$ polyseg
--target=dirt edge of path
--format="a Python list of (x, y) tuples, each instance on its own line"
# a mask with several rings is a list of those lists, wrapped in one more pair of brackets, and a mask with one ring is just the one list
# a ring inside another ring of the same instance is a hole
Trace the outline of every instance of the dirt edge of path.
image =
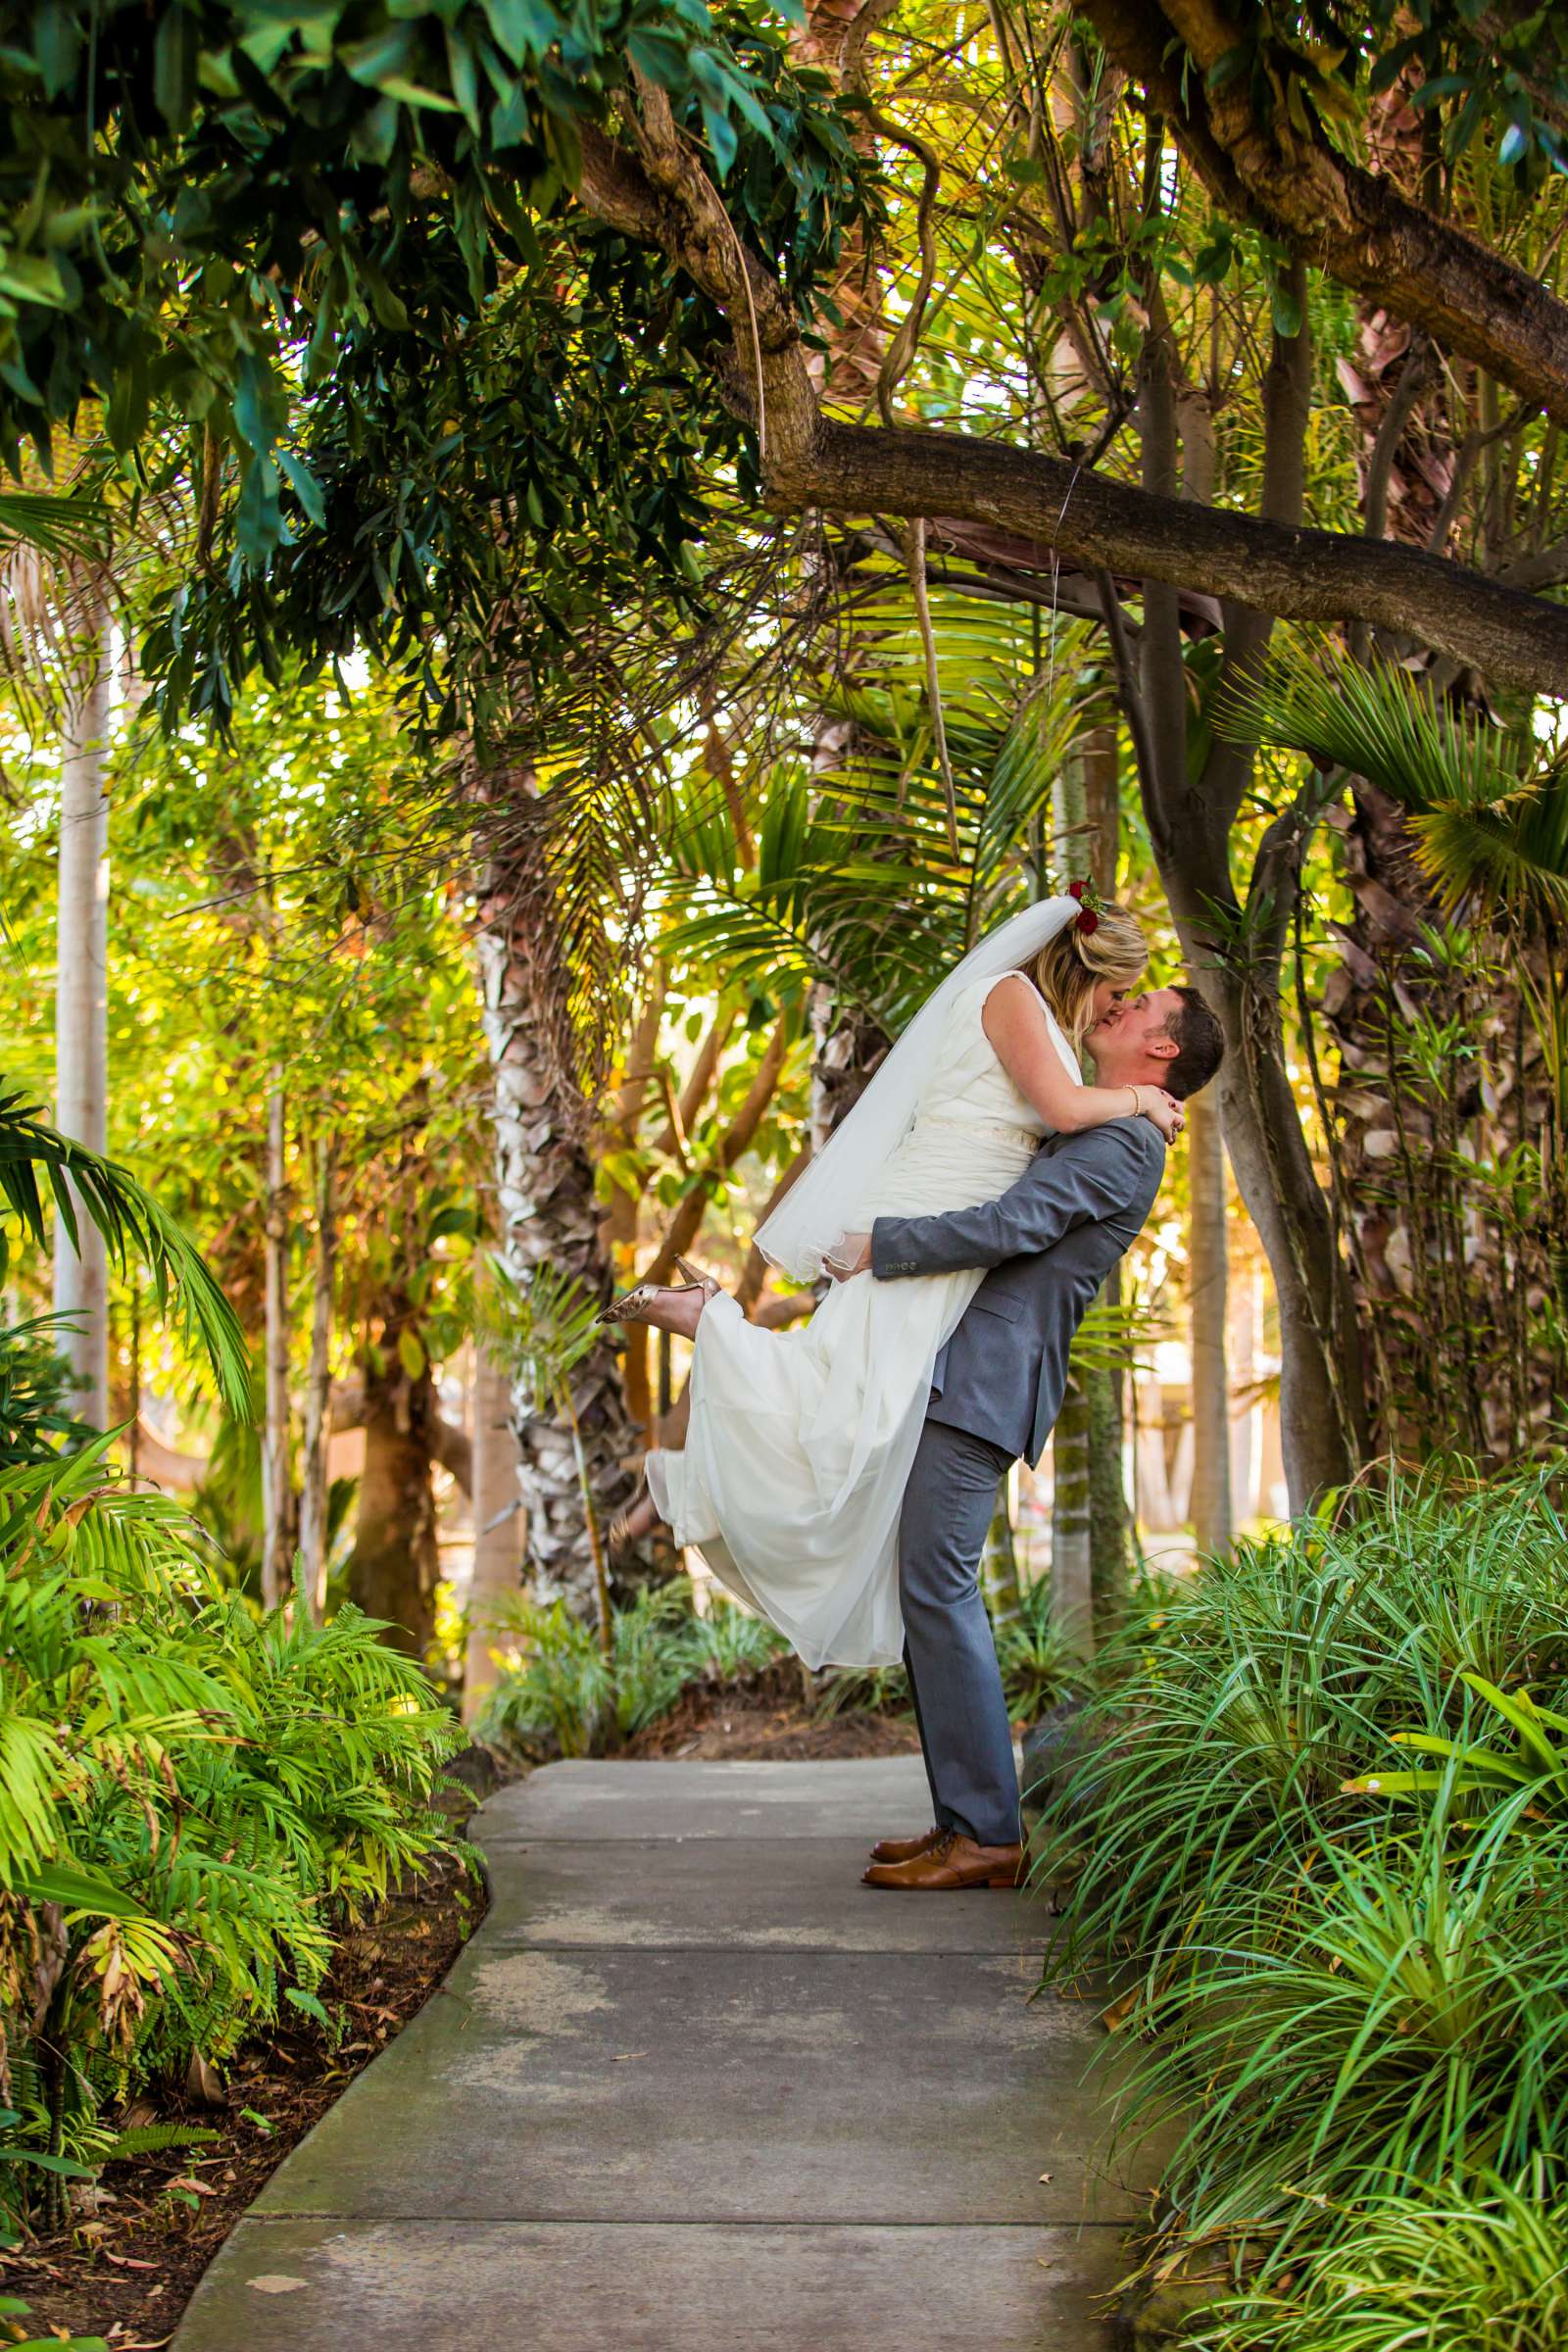
[[(31, 2333), (102, 2336), (114, 2352), (153, 2352), (169, 2343), (206, 2268), (280, 2164), (357, 2077), (421, 2010), (485, 1914), (485, 1889), (455, 1857), (442, 1857), (417, 1882), (344, 1935), (318, 1996), (342, 2028), (335, 2044), (310, 2017), (291, 2009), (228, 2064), (219, 2096), (207, 2102), (193, 2091), (138, 2099), (127, 2120), (178, 2124), (217, 2132), (219, 2138), (107, 2167), (65, 2231), (31, 2239), (0, 2256), (4, 2291), (26, 2300)], [(851, 1705), (826, 1713), (792, 1660), (782, 1660), (752, 1680), (720, 1688), (696, 1687), (618, 1751), (618, 1760), (814, 1761), (917, 1752), (912, 1717)], [(513, 1775), (488, 1751), (475, 1749), (478, 1797)]]
[(318, 1996), (341, 2029), (336, 2043), (310, 2018), (291, 2008), (227, 2065), (219, 2094), (209, 2102), (192, 2092), (139, 2097), (123, 2121), (181, 2124), (220, 2134), (205, 2144), (171, 2149), (107, 2167), (65, 2231), (35, 2238), (0, 2256), (5, 2291), (26, 2300), (29, 2333), (101, 2336), (115, 2352), (148, 2352), (169, 2342), (204, 2271), (276, 2168), (356, 2078), (424, 2006), (485, 1913), (484, 1886), (454, 1856), (442, 1856), (417, 1880), (345, 1934)]

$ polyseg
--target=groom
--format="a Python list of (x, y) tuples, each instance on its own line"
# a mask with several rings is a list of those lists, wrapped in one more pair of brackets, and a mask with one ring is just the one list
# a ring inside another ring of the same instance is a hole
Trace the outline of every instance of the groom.
[[(867, 1886), (923, 1890), (1014, 1885), (1021, 1867), (1021, 1823), (1011, 1732), (978, 1573), (1002, 1476), (1018, 1456), (1038, 1462), (1061, 1405), (1073, 1334), (1107, 1274), (1141, 1229), (1160, 1186), (1166, 1146), (1151, 1120), (1134, 1117), (1047, 1142), (1023, 1176), (1000, 1200), (939, 1216), (877, 1219), (870, 1237), (848, 1236), (840, 1262), (846, 1276), (868, 1268), (879, 1281), (981, 1267), (991, 1269), (938, 1361), (925, 1426), (903, 1501), (900, 1538), (900, 1588), (907, 1668), (936, 1824), (920, 1838), (880, 1840), (863, 1878)], [(1155, 1084), (1184, 1101), (1211, 1079), (1224, 1052), (1219, 1023), (1196, 991), (1180, 987), (1152, 991), (1113, 1008), (1086, 1040), (1099, 1085)]]

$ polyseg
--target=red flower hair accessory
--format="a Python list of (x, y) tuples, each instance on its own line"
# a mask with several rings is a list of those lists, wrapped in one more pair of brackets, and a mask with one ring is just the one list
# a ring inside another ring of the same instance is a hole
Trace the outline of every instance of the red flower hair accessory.
[(1077, 931), (1088, 937), (1099, 929), (1101, 901), (1093, 882), (1085, 879), (1077, 879), (1067, 884), (1067, 894), (1079, 903), (1079, 911), (1073, 924)]

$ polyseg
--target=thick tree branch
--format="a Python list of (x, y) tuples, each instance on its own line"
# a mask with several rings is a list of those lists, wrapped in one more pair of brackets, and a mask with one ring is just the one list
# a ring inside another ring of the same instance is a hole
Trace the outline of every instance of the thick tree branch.
[(966, 436), (823, 422), (801, 460), (772, 467), (769, 504), (787, 511), (813, 505), (840, 514), (914, 514), (938, 512), (1046, 540), (1067, 564), (1187, 585), (1280, 617), (1329, 623), (1359, 618), (1412, 634), (1515, 688), (1560, 696), (1568, 693), (1568, 612), (1445, 560), (1393, 543), (1370, 544), (1328, 531), (1282, 526), (1237, 513), (1157, 496), (1083, 471), (1070, 462)]
[(1207, 71), (1242, 40), (1239, 29), (1213, 0), (1085, 0), (1086, 11), (1113, 60), (1143, 84), (1151, 110), (1162, 114), (1214, 199), (1231, 215), (1255, 221), (1298, 247), (1306, 260), (1465, 355), (1560, 421), (1568, 421), (1568, 308), (1524, 270), (1405, 197), (1389, 176), (1368, 172), (1337, 154), (1324, 140), (1300, 136), (1282, 106), (1265, 125), (1252, 108), (1250, 75), (1237, 75), (1215, 93), (1205, 86)]
[(768, 506), (783, 513), (817, 507), (840, 515), (941, 516), (992, 526), (1041, 542), (1063, 564), (1188, 587), (1282, 617), (1328, 623), (1359, 620), (1401, 631), (1509, 686), (1535, 693), (1568, 695), (1568, 612), (1435, 556), (1393, 543), (1373, 545), (1341, 534), (1284, 526), (1215, 508), (1151, 495), (1062, 460), (972, 436), (845, 424), (821, 417), (796, 325), (780, 287), (741, 245), (713, 188), (692, 155), (642, 125), (645, 160), (660, 172), (657, 188), (637, 160), (599, 131), (585, 130), (580, 194), (592, 212), (624, 233), (659, 247), (724, 310), (735, 342), (725, 389), (742, 413), (756, 414), (759, 380), (766, 423), (764, 466)]

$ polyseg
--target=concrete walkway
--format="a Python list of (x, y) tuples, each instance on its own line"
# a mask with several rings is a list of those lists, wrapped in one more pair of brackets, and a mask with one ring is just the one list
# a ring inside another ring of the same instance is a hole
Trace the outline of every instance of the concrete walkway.
[(858, 1877), (873, 1835), (921, 1828), (929, 1808), (917, 1758), (818, 1764), (559, 1764), (495, 1796), (474, 1823), (495, 1882), (491, 1912), (442, 1988), (279, 2169), (206, 2277), (174, 2340), (175, 2352), (320, 2352), (407, 2344), (431, 2352), (1095, 2352), (1108, 2341), (1093, 2303), (1125, 2268), (1119, 2230), (1144, 2199), (1102, 2177), (1102, 2094), (1081, 2082), (1098, 2030), (1072, 2003), (1026, 2000), (1037, 1980), (1039, 1919), (1028, 1899), (990, 1891), (916, 1897), (864, 1890)]

